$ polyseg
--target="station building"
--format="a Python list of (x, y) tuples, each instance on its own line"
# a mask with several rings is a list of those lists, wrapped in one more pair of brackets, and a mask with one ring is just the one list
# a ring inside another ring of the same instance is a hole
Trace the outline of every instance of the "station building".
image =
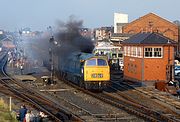
[(133, 36), (126, 40), (122, 43), (124, 48), (124, 79), (127, 80), (153, 83), (153, 82), (164, 81), (162, 82), (173, 80), (174, 76), (174, 71), (173, 67), (174, 63), (174, 48), (177, 43), (176, 41), (170, 40), (172, 39), (166, 37), (161, 34), (157, 33), (140, 33)]

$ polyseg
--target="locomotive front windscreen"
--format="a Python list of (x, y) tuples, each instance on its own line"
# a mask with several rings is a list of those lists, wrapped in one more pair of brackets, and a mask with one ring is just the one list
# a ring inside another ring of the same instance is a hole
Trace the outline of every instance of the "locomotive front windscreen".
[(97, 62), (98, 66), (107, 66), (107, 64), (106, 60), (102, 59), (97, 59)]
[(86, 65), (87, 66), (96, 66), (96, 59), (90, 59), (92, 60), (87, 60)]
[(86, 65), (87, 66), (107, 66), (107, 64), (106, 60), (102, 59), (89, 59), (91, 60), (87, 60)]

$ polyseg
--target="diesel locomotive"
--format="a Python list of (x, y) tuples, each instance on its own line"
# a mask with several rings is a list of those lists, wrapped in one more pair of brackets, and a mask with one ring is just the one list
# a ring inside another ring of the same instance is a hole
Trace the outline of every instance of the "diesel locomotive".
[(69, 55), (65, 58), (62, 60), (63, 59), (59, 59), (59, 63), (58, 67), (59, 71), (59, 75), (63, 78), (76, 84), (86, 89), (93, 90), (101, 90), (105, 88), (109, 85), (110, 75), (110, 68), (108, 62), (107, 57), (103, 56), (95, 56), (94, 54), (90, 53), (89, 53), (76, 52)]

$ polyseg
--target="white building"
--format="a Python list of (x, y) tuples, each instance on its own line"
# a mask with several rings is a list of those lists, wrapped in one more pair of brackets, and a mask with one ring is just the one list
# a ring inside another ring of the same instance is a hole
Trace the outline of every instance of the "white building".
[(114, 33), (122, 33), (122, 27), (126, 24), (128, 23), (128, 15), (126, 14), (118, 13), (114, 13)]

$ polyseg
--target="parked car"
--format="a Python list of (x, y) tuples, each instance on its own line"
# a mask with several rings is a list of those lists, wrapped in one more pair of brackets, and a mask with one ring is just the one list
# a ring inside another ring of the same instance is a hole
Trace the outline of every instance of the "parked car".
[(175, 66), (174, 71), (175, 69), (175, 76), (180, 76), (180, 66)]
[(174, 60), (175, 67), (176, 66), (180, 66), (180, 62), (178, 60)]

